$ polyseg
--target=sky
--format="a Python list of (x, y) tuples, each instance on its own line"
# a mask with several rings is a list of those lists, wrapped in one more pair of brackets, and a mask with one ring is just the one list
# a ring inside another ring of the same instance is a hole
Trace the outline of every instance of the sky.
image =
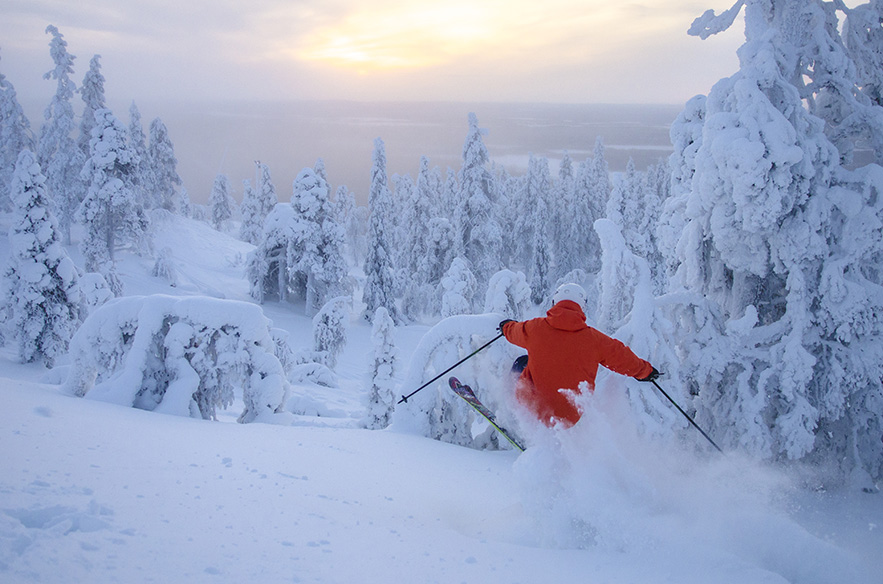
[(686, 34), (691, 22), (709, 8), (719, 12), (730, 7), (733, 0), (645, 0), (637, 2), (597, 0), (449, 0), (435, 2), (395, 0), (125, 0), (0, 0), (0, 70), (15, 87), (21, 100), (49, 100), (55, 85), (41, 78), (51, 67), (46, 26), (56, 25), (68, 43), (68, 51), (76, 56), (74, 80), (79, 84), (93, 54), (100, 54), (109, 100), (286, 100), (427, 101), (681, 104), (697, 93), (707, 93), (714, 82), (737, 71), (736, 49), (744, 39), (741, 19), (727, 32), (704, 41)]

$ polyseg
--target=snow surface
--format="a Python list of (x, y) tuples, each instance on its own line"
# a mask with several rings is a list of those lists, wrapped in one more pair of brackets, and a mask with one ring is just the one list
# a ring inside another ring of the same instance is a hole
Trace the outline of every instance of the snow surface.
[[(879, 494), (816, 491), (816, 478), (805, 468), (778, 469), (733, 455), (718, 456), (697, 443), (645, 439), (637, 434), (623, 393), (602, 388), (583, 398), (584, 419), (571, 430), (524, 427), (530, 446), (526, 452), (473, 450), (398, 431), (360, 429), (371, 352), (370, 323), (353, 319), (335, 371), (340, 388), (295, 382), (291, 392), (315, 405), (315, 415), (299, 414), (293, 426), (234, 423), (242, 407), (234, 405), (215, 422), (160, 414), (62, 394), (59, 387), (67, 372), (63, 360), (55, 370), (17, 363), (11, 347), (0, 351), (0, 582), (268, 582), (427, 582), (792, 583), (883, 582), (883, 499)], [(117, 267), (127, 295), (201, 295), (249, 302), (243, 257), (252, 247), (184, 218), (170, 217), (158, 226), (158, 248), (168, 247), (179, 278), (177, 287), (151, 275), (153, 259), (123, 254)], [(301, 307), (270, 303), (261, 307), (274, 326), (288, 331), (293, 350), (312, 348), (312, 323)], [(400, 380), (428, 326), (415, 325), (396, 328)], [(0, 261), (6, 262), (8, 220), (0, 216)]]

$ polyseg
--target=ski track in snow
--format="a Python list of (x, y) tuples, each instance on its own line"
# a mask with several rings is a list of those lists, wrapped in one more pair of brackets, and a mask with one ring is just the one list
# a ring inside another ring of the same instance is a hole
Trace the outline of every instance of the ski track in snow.
[[(370, 325), (353, 320), (337, 371), (341, 388), (294, 387), (325, 410), (324, 416), (299, 416), (295, 426), (235, 424), (239, 403), (221, 414), (220, 423), (157, 414), (59, 394), (64, 365), (49, 373), (39, 365), (18, 365), (11, 347), (0, 348), (0, 581), (5, 583), (266, 582), (453, 582), (768, 583), (836, 581), (882, 582), (883, 501), (879, 495), (803, 491), (742, 461), (668, 456), (601, 426), (564, 436), (548, 435), (521, 457), (512, 452), (475, 451), (407, 434), (357, 429), (370, 352)], [(159, 231), (182, 275), (176, 288), (149, 276), (151, 261), (124, 253), (119, 265), (128, 294), (201, 294), (248, 301), (242, 259), (251, 247), (193, 222), (173, 219)], [(271, 303), (262, 307), (275, 326), (288, 330), (294, 350), (311, 346), (311, 322), (298, 309)], [(414, 325), (396, 330), (401, 356), (399, 376), (404, 375), (408, 357), (427, 327)], [(774, 505), (763, 494), (743, 493), (739, 489), (771, 488), (787, 486)], [(0, 260), (7, 258), (6, 237), (0, 237)], [(699, 468), (680, 469), (664, 466), (686, 462)]]

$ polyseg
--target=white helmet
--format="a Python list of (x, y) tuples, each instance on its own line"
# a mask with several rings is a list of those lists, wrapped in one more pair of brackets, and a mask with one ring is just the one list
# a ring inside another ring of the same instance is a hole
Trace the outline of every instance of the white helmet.
[(586, 292), (582, 286), (574, 283), (565, 283), (558, 287), (552, 298), (553, 305), (564, 300), (570, 300), (577, 303), (583, 311), (585, 311), (588, 298)]

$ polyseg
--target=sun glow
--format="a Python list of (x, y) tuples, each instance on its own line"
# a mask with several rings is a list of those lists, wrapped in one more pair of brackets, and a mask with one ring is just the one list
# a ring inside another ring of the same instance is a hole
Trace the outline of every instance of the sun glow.
[(416, 6), (400, 5), (394, 8), (362, 8), (350, 14), (337, 24), (314, 31), (306, 40), (296, 55), (300, 59), (325, 62), (337, 66), (361, 71), (422, 68), (445, 63), (457, 57), (477, 51), (494, 43), (498, 35), (492, 16), (497, 2), (475, 3), (456, 1), (440, 6)]

